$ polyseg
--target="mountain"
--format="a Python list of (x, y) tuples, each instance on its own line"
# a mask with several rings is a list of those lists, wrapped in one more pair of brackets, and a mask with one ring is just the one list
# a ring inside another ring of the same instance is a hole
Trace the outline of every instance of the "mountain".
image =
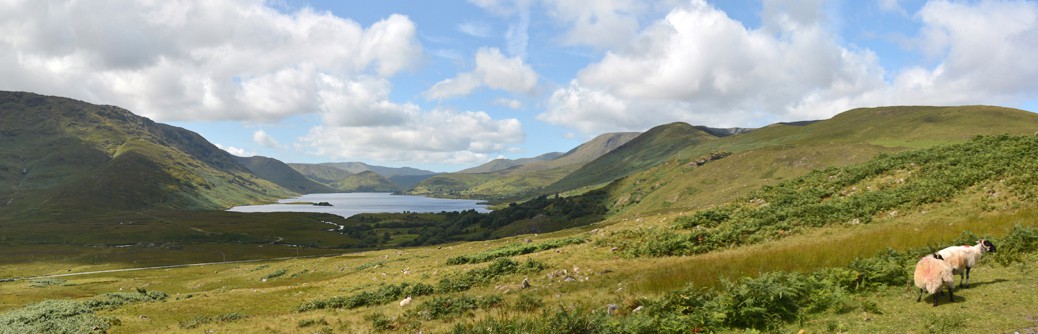
[(495, 200), (514, 200), (529, 196), (535, 196), (539, 190), (571, 173), (581, 166), (621, 146), (636, 137), (639, 133), (609, 133), (598, 136), (561, 155), (549, 160), (533, 160), (526, 163), (495, 171), (484, 173), (449, 173), (433, 176), (411, 188), (410, 193), (436, 196), (459, 197), (471, 197)]
[(303, 194), (337, 192), (332, 188), (309, 179), (288, 165), (276, 159), (259, 156), (252, 157), (235, 157), (237, 162), (249, 169), (253, 174), (291, 191)]
[(295, 193), (256, 176), (238, 162), (235, 157), (213, 145), (196, 133), (181, 128), (154, 122), (118, 107), (95, 105), (71, 99), (20, 92), (0, 92), (0, 194), (1, 214), (52, 212), (114, 211), (144, 209), (222, 209), (235, 205), (270, 201), (289, 196)]
[(401, 191), (401, 187), (384, 176), (373, 171), (363, 171), (345, 178), (329, 184), (332, 187), (343, 191), (352, 192), (397, 192)]
[(508, 159), (495, 159), (482, 165), (458, 171), (457, 173), (471, 174), (476, 173), (486, 173), (498, 171), (539, 161), (551, 161), (563, 155), (561, 152), (551, 152), (532, 158)]
[(613, 150), (583, 165), (577, 170), (547, 187), (546, 192), (563, 192), (576, 189), (610, 182), (616, 179), (627, 175), (659, 164), (669, 158), (674, 154), (689, 147), (720, 138), (710, 133), (686, 123), (678, 122), (655, 127), (641, 134)]
[(342, 162), (338, 163), (321, 163), (320, 165), (335, 167), (355, 174), (365, 171), (372, 171), (386, 177), (401, 176), (411, 176), (432, 175), (437, 173), (435, 172), (408, 167), (403, 167), (397, 168), (371, 165), (361, 162)]
[[(649, 213), (693, 210), (719, 204), (745, 195), (754, 189), (803, 175), (814, 170), (860, 163), (883, 154), (964, 142), (978, 135), (1033, 135), (1038, 128), (1038, 114), (1018, 109), (987, 106), (925, 107), (895, 107), (851, 109), (826, 120), (790, 123), (777, 123), (747, 133), (701, 142), (674, 154), (664, 162), (621, 179), (607, 187), (610, 194), (609, 204), (614, 212), (635, 216)], [(719, 151), (731, 154), (716, 160), (706, 159)], [(710, 160), (702, 164), (695, 163), (703, 159)]]
[[(312, 180), (329, 186), (338, 190), (347, 192), (360, 191), (397, 192), (410, 187), (436, 174), (435, 172), (407, 167), (398, 168), (368, 165), (360, 162), (346, 162), (342, 163), (330, 163), (310, 164), (294, 163), (289, 166)], [(373, 175), (364, 172), (371, 172), (377, 175)]]
[(355, 174), (336, 167), (320, 164), (289, 163), (288, 165), (293, 169), (310, 179), (326, 185), (348, 177)]

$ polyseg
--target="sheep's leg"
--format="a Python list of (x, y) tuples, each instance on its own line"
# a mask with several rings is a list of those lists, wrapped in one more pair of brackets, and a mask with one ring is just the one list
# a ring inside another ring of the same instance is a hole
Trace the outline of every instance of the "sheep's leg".
[(939, 298), (942, 293), (939, 289), (938, 291), (934, 292), (933, 296), (932, 294), (933, 301), (933, 305), (935, 308), (938, 304), (939, 300)]
[(950, 286), (947, 287), (948, 291), (949, 299), (949, 303), (952, 303), (954, 300), (953, 292), (953, 288)]
[(969, 282), (971, 267), (966, 267), (965, 270), (964, 274), (965, 276), (965, 287), (969, 288)]
[(921, 301), (921, 296), (923, 292), (923, 289), (921, 288), (920, 287), (919, 292), (917, 298), (917, 302)]

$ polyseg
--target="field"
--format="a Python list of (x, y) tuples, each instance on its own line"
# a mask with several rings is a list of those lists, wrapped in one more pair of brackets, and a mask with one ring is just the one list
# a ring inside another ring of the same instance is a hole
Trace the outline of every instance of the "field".
[[(298, 259), (19, 280), (0, 283), (3, 311), (18, 312), (19, 306), (47, 300), (82, 300), (111, 292), (160, 291), (170, 295), (162, 301), (138, 303), (95, 311), (97, 317), (114, 324), (109, 332), (196, 332), (203, 329), (219, 332), (330, 332), (407, 331), (441, 332), (476, 321), (513, 321), (519, 327), (524, 319), (558, 320), (560, 311), (567, 316), (569, 326), (592, 320), (641, 319), (630, 313), (636, 305), (653, 305), (652, 300), (690, 284), (698, 288), (723, 288), (723, 281), (770, 272), (809, 272), (822, 268), (847, 266), (859, 258), (869, 258), (888, 248), (901, 251), (951, 243), (965, 231), (993, 237), (1001, 250), (1008, 246), (998, 241), (1015, 225), (1038, 227), (1038, 210), (1025, 208), (1012, 213), (963, 215), (961, 203), (949, 203), (930, 207), (925, 214), (860, 225), (828, 227), (773, 241), (695, 256), (626, 259), (593, 242), (611, 231), (667, 222), (676, 217), (661, 216), (625, 221), (531, 237), (533, 244), (567, 237), (587, 237), (590, 241), (511, 258), (518, 263), (531, 260), (548, 267), (535, 272), (502, 274), (462, 292), (434, 293), (415, 297), (408, 309), (397, 306), (398, 298), (368, 306), (298, 311), (303, 304), (410, 283), (438, 287), (446, 279), (464, 277), (469, 272), (488, 267), (488, 263), (445, 266), (447, 259), (524, 243), (524, 237), (435, 247), (376, 251), (308, 259)], [(793, 332), (804, 329), (808, 332), (1005, 332), (1036, 327), (1034, 305), (1038, 304), (1038, 279), (1034, 275), (1035, 253), (1029, 252), (1002, 266), (998, 253), (988, 255), (973, 273), (972, 287), (956, 291), (956, 302), (934, 308), (927, 302), (914, 302), (915, 293), (903, 284), (848, 290), (837, 308), (803, 315), (800, 320), (785, 322), (771, 330)], [(62, 272), (68, 264), (56, 262), (36, 262), (38, 272)], [(619, 305), (622, 315), (602, 318), (608, 304)], [(523, 276), (528, 277), (531, 288), (519, 289)], [(466, 298), (473, 300), (473, 307), (455, 306)], [(968, 321), (958, 316), (969, 310)]]

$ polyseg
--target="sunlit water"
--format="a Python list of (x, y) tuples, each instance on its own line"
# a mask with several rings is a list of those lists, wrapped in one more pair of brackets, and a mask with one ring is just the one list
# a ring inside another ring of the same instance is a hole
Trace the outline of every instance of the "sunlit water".
[[(440, 199), (421, 196), (395, 195), (388, 193), (332, 193), (328, 194), (311, 194), (293, 198), (280, 200), (277, 204), (243, 206), (233, 207), (228, 211), (243, 212), (317, 212), (328, 213), (346, 217), (361, 213), (423, 212), (460, 211), (473, 209), (479, 212), (490, 212), (486, 205), (477, 200)], [(318, 206), (307, 204), (284, 204), (294, 202), (328, 202), (333, 206)]]

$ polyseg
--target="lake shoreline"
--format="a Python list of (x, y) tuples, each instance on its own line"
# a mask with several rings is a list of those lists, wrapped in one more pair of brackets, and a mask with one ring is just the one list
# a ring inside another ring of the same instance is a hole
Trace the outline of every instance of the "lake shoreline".
[[(238, 206), (226, 210), (234, 212), (292, 212), (325, 213), (337, 215), (345, 218), (362, 213), (402, 213), (406, 212), (425, 213), (431, 213), (473, 210), (484, 213), (492, 211), (486, 201), (478, 200), (444, 199), (413, 195), (401, 195), (390, 193), (370, 192), (358, 192), (354, 193), (328, 193), (308, 194), (293, 198), (283, 199), (273, 204)], [(314, 205), (314, 203), (327, 203), (328, 205)]]

